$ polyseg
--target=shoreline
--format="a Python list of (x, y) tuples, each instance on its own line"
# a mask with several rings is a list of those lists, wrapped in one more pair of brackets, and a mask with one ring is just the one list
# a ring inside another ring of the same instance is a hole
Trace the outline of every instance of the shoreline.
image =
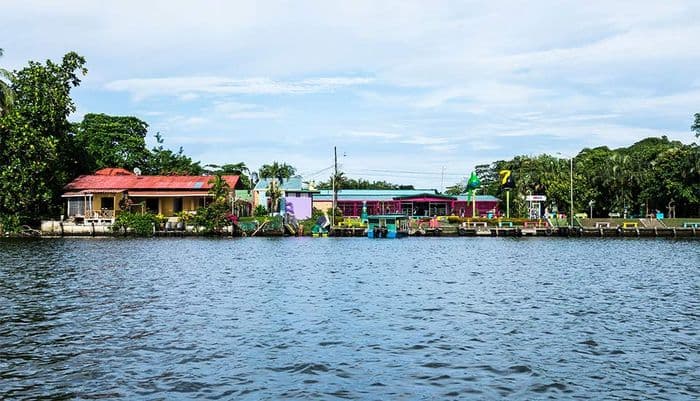
[[(572, 229), (568, 227), (498, 227), (480, 228), (476, 227), (462, 228), (449, 226), (436, 229), (426, 229), (422, 232), (409, 233), (410, 237), (511, 237), (546, 237), (571, 238), (700, 238), (700, 228), (656, 227), (635, 227), (629, 228), (617, 227), (613, 228), (605, 227), (576, 227)], [(110, 226), (92, 224), (92, 225), (60, 227), (60, 230), (42, 230), (40, 235), (31, 235), (34, 237), (49, 238), (114, 237), (132, 238), (137, 236), (131, 233), (115, 232), (111, 231)], [(233, 232), (229, 229), (219, 233), (190, 231), (167, 231), (155, 230), (151, 236), (146, 236), (141, 238), (227, 237), (239, 237), (243, 238), (254, 237), (313, 237), (310, 231), (295, 235), (288, 235), (281, 232), (260, 232), (253, 235), (248, 235), (243, 232)], [(366, 237), (365, 229), (361, 228), (353, 228), (333, 227), (327, 237)]]

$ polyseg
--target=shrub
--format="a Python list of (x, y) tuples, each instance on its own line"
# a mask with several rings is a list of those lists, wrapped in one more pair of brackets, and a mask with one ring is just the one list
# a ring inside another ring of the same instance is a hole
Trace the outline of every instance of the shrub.
[(267, 215), (268, 213), (267, 209), (262, 205), (257, 205), (254, 211), (254, 216), (259, 217), (263, 217)]
[(229, 215), (231, 214), (225, 201), (216, 201), (206, 206), (198, 209), (196, 214), (194, 217), (194, 225), (204, 227), (206, 231), (220, 232), (222, 228), (230, 224)]
[(113, 225), (112, 226), (112, 230), (116, 232), (121, 231), (126, 235), (130, 228), (132, 234), (139, 236), (153, 236), (153, 225), (158, 222), (156, 216), (150, 213), (136, 213), (127, 211), (123, 211), (117, 216)]
[(15, 215), (0, 215), (0, 235), (1, 235), (7, 232), (18, 232), (20, 228), (21, 224), (19, 216)]

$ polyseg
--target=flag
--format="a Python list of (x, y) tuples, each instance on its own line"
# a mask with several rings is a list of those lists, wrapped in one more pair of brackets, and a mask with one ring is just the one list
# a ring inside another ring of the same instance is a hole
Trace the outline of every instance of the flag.
[(472, 172), (470, 177), (467, 183), (467, 190), (473, 190), (477, 188), (481, 185), (480, 179), (478, 177), (475, 172)]

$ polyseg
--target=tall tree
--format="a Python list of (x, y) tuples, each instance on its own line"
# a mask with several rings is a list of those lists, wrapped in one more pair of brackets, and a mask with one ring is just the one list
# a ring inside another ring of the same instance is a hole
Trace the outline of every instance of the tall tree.
[(229, 185), (226, 181), (221, 174), (215, 174), (209, 181), (211, 187), (208, 192), (214, 197), (215, 201), (225, 202), (228, 195), (231, 189)]
[(695, 113), (694, 118), (695, 118), (694, 123), (691, 127), (691, 130), (695, 132), (695, 135), (696, 137), (700, 137), (700, 113)]
[(60, 205), (60, 189), (71, 179), (75, 165), (72, 139), (69, 134), (70, 124), (66, 118), (76, 108), (70, 96), (70, 90), (80, 84), (80, 76), (87, 73), (84, 58), (72, 52), (64, 56), (60, 64), (48, 60), (43, 64), (31, 61), (28, 66), (16, 72), (12, 85), (15, 97), (12, 109), (0, 119), (0, 214), (20, 216), (30, 220), (49, 213), (57, 213), (50, 207)]
[(156, 133), (155, 137), (157, 144), (151, 151), (144, 166), (143, 170), (145, 174), (160, 175), (202, 175), (205, 171), (199, 162), (195, 162), (189, 157), (185, 155), (182, 147), (179, 148), (178, 153), (164, 147), (164, 140), (160, 133)]
[(145, 139), (148, 129), (147, 123), (135, 117), (127, 116), (112, 116), (104, 114), (86, 114), (81, 122), (74, 125), (75, 139), (76, 143), (83, 151), (85, 156), (84, 165), (86, 172), (90, 172), (107, 167), (119, 167), (131, 170), (138, 167), (143, 169), (150, 155), (145, 143)]
[(259, 174), (261, 178), (272, 178), (277, 179), (281, 183), (286, 179), (290, 178), (296, 173), (296, 169), (292, 166), (285, 163), (280, 163), (275, 161), (271, 164), (266, 164), (260, 167)]
[(295, 168), (285, 163), (279, 163), (276, 161), (271, 164), (266, 164), (261, 167), (259, 171), (260, 177), (269, 180), (269, 183), (266, 192), (266, 196), (271, 200), (270, 211), (272, 213), (278, 209), (279, 201), (282, 195), (281, 185), (285, 179), (289, 178), (296, 172)]
[[(13, 104), (14, 96), (13, 91), (11, 87), (11, 83), (13, 78), (13, 74), (9, 71), (0, 67), (0, 117), (8, 113)], [(3, 49), (0, 48), (0, 58), (3, 54)]]
[(219, 166), (217, 172), (220, 172), (222, 174), (229, 174), (238, 175), (240, 180), (243, 187), (247, 189), (251, 187), (250, 171), (244, 162), (240, 162), (236, 163), (230, 163)]

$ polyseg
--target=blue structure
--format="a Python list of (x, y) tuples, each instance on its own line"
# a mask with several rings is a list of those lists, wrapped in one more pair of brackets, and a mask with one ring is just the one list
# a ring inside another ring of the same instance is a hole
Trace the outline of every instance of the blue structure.
[(368, 216), (368, 223), (367, 234), (368, 238), (399, 238), (408, 236), (408, 216), (401, 214), (392, 214), (388, 215), (372, 215)]

